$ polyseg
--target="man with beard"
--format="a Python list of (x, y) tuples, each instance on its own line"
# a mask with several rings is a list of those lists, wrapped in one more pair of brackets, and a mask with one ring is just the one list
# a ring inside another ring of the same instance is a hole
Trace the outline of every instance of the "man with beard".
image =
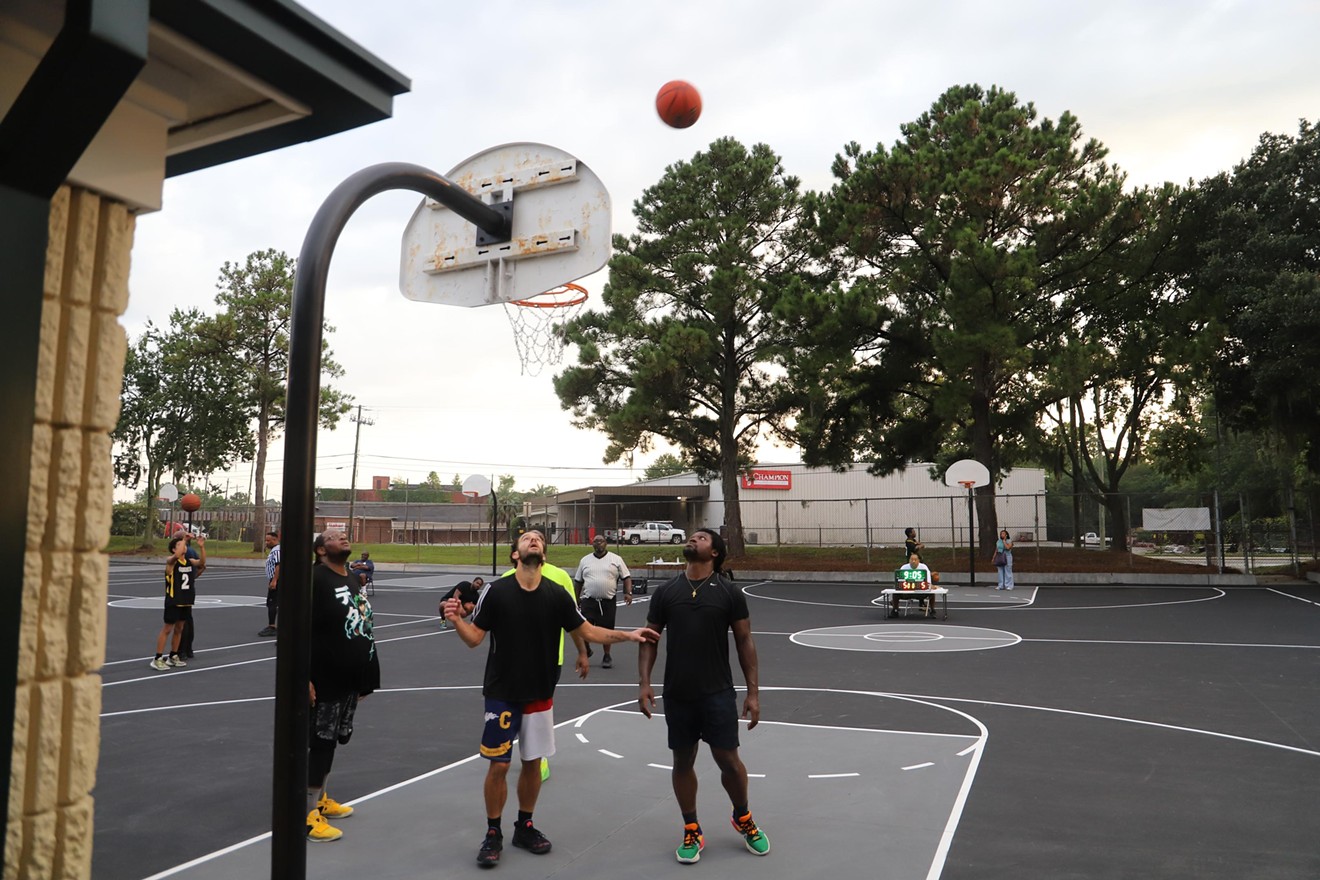
[(644, 642), (656, 635), (646, 629), (628, 632), (602, 629), (585, 621), (569, 593), (543, 575), (545, 541), (539, 531), (527, 531), (519, 537), (512, 555), (516, 565), (513, 574), (494, 581), (482, 593), (469, 621), (461, 615), (459, 597), (448, 599), (442, 612), (464, 642), (475, 649), (490, 633), (491, 639), (484, 677), (485, 725), (479, 752), (490, 762), (483, 787), (488, 827), (476, 861), (483, 867), (494, 867), (499, 862), (503, 841), (501, 822), (508, 791), (507, 779), (514, 739), (518, 738), (521, 764), (517, 786), (518, 814), (512, 844), (536, 854), (549, 853), (552, 844), (533, 824), (532, 817), (541, 786), (540, 760), (554, 755), (553, 693), (559, 677), (558, 653), (561, 633), (566, 631), (592, 643), (609, 644), (625, 641)]
[[(756, 856), (769, 854), (769, 840), (753, 820), (748, 804), (748, 774), (738, 754), (738, 718), (735, 693), (728, 656), (728, 631), (732, 632), (746, 686), (742, 716), (749, 718), (749, 731), (759, 722), (759, 688), (758, 663), (745, 596), (720, 574), (727, 548), (720, 535), (709, 529), (696, 529), (684, 547), (686, 570), (662, 586), (652, 596), (646, 625), (658, 634), (670, 631), (664, 675), (665, 718), (668, 730), (668, 745), (673, 755), (671, 782), (684, 821), (684, 836), (675, 856), (680, 863), (698, 862), (705, 841), (697, 814), (697, 777), (694, 766), (700, 740), (706, 741), (721, 773), (721, 781), (733, 805), (732, 825), (743, 837), (746, 848)], [(656, 645), (649, 642), (639, 647), (639, 709), (649, 719), (656, 704), (650, 677), (657, 654)]]
[(312, 604), (309, 731), (307, 840), (314, 842), (334, 841), (343, 835), (341, 830), (330, 825), (327, 820), (347, 818), (355, 809), (332, 800), (325, 791), (337, 744), (346, 744), (351, 736), (357, 703), (380, 686), (380, 670), (374, 642), (372, 609), (366, 596), (358, 589), (346, 566), (352, 547), (343, 531), (325, 531), (315, 539), (311, 599)]

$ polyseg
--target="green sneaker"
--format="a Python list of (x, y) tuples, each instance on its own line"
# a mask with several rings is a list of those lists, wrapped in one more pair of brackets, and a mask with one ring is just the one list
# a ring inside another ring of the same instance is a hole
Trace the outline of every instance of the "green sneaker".
[(688, 864), (699, 861), (701, 851), (704, 847), (704, 837), (700, 828), (699, 824), (686, 824), (684, 828), (684, 837), (682, 843), (675, 853), (678, 862)]
[(755, 855), (762, 856), (769, 853), (770, 847), (768, 836), (758, 828), (750, 813), (740, 818), (735, 816), (731, 819), (733, 826), (743, 836), (747, 850)]

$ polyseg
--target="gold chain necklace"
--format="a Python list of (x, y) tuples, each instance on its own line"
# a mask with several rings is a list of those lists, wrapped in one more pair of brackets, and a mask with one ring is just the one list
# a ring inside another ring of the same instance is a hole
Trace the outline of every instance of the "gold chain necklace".
[(695, 598), (699, 590), (710, 580), (713, 575), (709, 575), (698, 583), (694, 585), (690, 578), (684, 572), (684, 576), (691, 588), (691, 597)]

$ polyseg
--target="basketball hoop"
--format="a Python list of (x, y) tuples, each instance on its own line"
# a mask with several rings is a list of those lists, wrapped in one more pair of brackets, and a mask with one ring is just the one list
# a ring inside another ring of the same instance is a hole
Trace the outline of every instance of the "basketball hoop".
[(536, 376), (545, 365), (558, 364), (561, 360), (566, 339), (565, 325), (579, 314), (588, 298), (588, 290), (574, 283), (568, 283), (532, 298), (507, 302), (505, 307), (514, 335), (523, 375)]
[(958, 482), (960, 486), (966, 490), (971, 491), (976, 485), (976, 480), (959, 480)]

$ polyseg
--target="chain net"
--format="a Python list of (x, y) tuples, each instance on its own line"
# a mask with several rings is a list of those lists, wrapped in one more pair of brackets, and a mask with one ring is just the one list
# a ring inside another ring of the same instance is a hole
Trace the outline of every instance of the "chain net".
[(537, 376), (546, 365), (558, 364), (561, 360), (566, 339), (565, 325), (580, 313), (588, 297), (586, 289), (576, 284), (569, 283), (527, 300), (512, 301), (504, 304), (514, 336), (523, 375)]

